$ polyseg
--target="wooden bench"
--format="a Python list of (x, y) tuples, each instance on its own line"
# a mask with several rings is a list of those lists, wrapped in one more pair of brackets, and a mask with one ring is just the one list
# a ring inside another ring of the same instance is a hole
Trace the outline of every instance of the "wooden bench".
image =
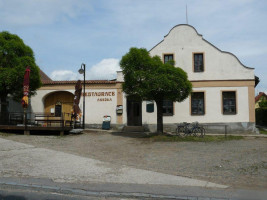
[(52, 115), (44, 114), (35, 114), (35, 118), (34, 121), (37, 126), (50, 126), (55, 125), (55, 127), (64, 127), (64, 119), (61, 117), (56, 116)]

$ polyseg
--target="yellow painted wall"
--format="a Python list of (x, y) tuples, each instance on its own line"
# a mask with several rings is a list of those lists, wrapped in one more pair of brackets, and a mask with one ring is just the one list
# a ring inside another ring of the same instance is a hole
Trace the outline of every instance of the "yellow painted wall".
[(61, 91), (59, 92), (54, 92), (50, 94), (45, 98), (44, 103), (44, 112), (50, 114), (51, 112), (51, 108), (54, 108), (55, 110), (55, 106), (57, 102), (60, 102), (62, 106), (62, 111), (63, 115), (65, 112), (65, 120), (70, 120), (71, 118), (72, 106), (73, 108), (74, 95), (68, 92)]

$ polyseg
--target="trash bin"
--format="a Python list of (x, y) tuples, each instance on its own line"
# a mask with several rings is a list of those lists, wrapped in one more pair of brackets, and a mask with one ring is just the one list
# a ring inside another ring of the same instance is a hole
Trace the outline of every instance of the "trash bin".
[(110, 125), (111, 117), (106, 115), (103, 117), (102, 129), (105, 130), (109, 130), (110, 129)]

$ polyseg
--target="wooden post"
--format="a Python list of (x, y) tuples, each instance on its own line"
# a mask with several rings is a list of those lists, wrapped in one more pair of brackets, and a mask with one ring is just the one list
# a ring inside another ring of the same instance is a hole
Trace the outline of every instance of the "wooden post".
[(61, 128), (62, 130), (60, 132), (60, 136), (64, 136), (64, 120), (63, 113), (61, 113)]
[(24, 108), (24, 126), (25, 124), (24, 129), (24, 135), (30, 135), (30, 132), (27, 127), (27, 115), (26, 108)]

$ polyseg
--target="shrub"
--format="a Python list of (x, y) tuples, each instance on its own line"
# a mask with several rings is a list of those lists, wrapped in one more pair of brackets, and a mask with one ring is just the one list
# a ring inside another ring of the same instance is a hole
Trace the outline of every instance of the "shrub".
[(263, 125), (267, 126), (267, 108), (257, 108), (256, 111), (256, 124), (259, 125)]

